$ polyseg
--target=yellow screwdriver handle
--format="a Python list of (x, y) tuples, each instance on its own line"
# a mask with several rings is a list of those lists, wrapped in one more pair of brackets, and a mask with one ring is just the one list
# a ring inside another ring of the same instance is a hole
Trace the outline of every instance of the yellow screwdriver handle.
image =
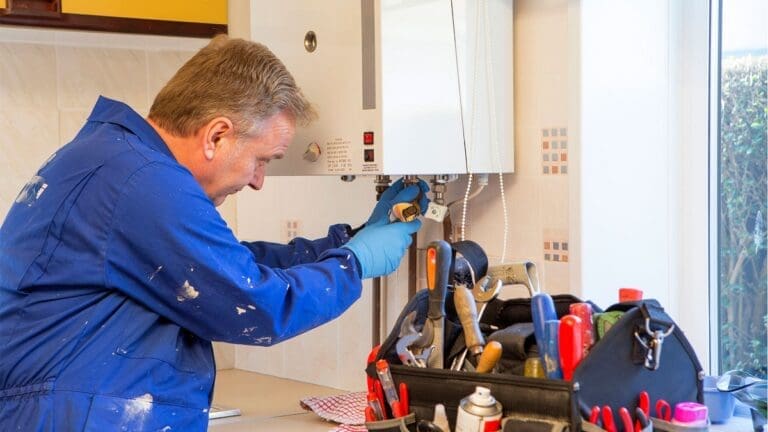
[(483, 352), (480, 356), (476, 370), (479, 373), (487, 373), (492, 370), (502, 355), (502, 345), (497, 341), (491, 341), (486, 344)]

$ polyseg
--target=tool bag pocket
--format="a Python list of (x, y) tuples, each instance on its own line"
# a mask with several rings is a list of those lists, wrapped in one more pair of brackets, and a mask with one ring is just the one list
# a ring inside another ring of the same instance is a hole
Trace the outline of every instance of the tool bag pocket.
[(410, 413), (409, 415), (397, 418), (365, 423), (366, 428), (368, 431), (389, 432), (416, 432), (416, 416), (414, 413)]
[(623, 406), (633, 413), (637, 406), (639, 392), (647, 391), (651, 399), (651, 416), (655, 417), (654, 406), (659, 399), (665, 399), (672, 408), (679, 402), (692, 401), (703, 403), (703, 370), (692, 347), (682, 331), (656, 300), (645, 300), (637, 302), (618, 303), (608, 308), (605, 312), (618, 311), (625, 312), (610, 329), (591, 349), (574, 371), (573, 381), (578, 387), (578, 400), (582, 412), (595, 405), (610, 405), (614, 411)]
[[(616, 413), (621, 406), (634, 413), (640, 391), (647, 391), (651, 398), (651, 410), (658, 399), (663, 398), (672, 406), (681, 401), (703, 401), (701, 366), (685, 335), (655, 300), (615, 304), (605, 311), (618, 311), (624, 313), (592, 348), (575, 369), (572, 381), (526, 377), (509, 373), (482, 374), (472, 372), (402, 366), (396, 348), (401, 323), (411, 312), (416, 311), (416, 324), (422, 325), (426, 319), (428, 304), (427, 290), (420, 290), (404, 308), (392, 331), (382, 344), (377, 359), (384, 358), (389, 362), (392, 375), (396, 383), (406, 382), (410, 396), (410, 408), (417, 418), (431, 420), (436, 403), (444, 404), (453, 429), (460, 400), (480, 386), (487, 387), (503, 407), (503, 414), (509, 423), (532, 423), (551, 426), (550, 430), (581, 431), (582, 416), (588, 416), (590, 407), (609, 405)], [(493, 326), (502, 327), (531, 321), (530, 298), (491, 301), (483, 315), (481, 327)], [(461, 351), (452, 346), (463, 346), (463, 337), (451, 294), (446, 299), (445, 365), (450, 365), (452, 356)], [(558, 318), (567, 314), (569, 305), (581, 300), (572, 296), (553, 296)], [(375, 369), (370, 364), (367, 371), (370, 376), (376, 377)], [(660, 349), (653, 350), (660, 342), (653, 339), (663, 337)]]

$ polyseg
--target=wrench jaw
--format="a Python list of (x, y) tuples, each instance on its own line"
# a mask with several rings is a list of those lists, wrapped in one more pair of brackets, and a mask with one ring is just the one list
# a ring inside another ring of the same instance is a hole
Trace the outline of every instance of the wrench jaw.
[(414, 324), (416, 314), (415, 310), (406, 317), (401, 325), (400, 336), (396, 344), (397, 353), (401, 361), (404, 365), (425, 368), (432, 352), (433, 346), (428, 345), (432, 342), (432, 329), (430, 325), (425, 324), (422, 332), (418, 332), (415, 328)]
[(475, 284), (472, 289), (472, 294), (478, 307), (478, 312), (481, 305), (489, 302), (498, 296), (503, 284), (503, 282), (499, 279), (486, 275)]
[(444, 327), (443, 329), (444, 322), (442, 318), (437, 320), (428, 320), (424, 327), (430, 326), (433, 332), (432, 347), (427, 363), (427, 367), (434, 368), (443, 369), (444, 365), (443, 355), (444, 337)]
[(421, 349), (419, 353), (414, 353), (415, 346), (413, 343), (423, 336), (419, 333), (414, 334), (409, 334), (400, 338), (396, 344), (397, 353), (401, 361), (404, 365), (423, 368), (427, 366), (427, 363), (434, 347), (430, 346)]

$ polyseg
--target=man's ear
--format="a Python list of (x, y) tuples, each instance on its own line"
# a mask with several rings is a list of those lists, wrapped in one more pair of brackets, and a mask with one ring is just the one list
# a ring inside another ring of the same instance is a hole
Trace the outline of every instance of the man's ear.
[(204, 141), (203, 144), (204, 155), (207, 160), (212, 160), (218, 147), (225, 141), (234, 137), (234, 130), (232, 121), (226, 117), (218, 117), (213, 119), (203, 127), (203, 133), (202, 137)]

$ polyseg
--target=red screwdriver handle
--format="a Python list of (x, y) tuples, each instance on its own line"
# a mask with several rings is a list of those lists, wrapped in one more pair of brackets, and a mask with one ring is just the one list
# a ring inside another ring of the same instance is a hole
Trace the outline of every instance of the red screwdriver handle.
[(566, 315), (560, 320), (559, 335), (559, 352), (562, 370), (564, 379), (568, 381), (572, 380), (573, 372), (583, 356), (582, 329), (582, 323), (580, 318), (574, 315)]

